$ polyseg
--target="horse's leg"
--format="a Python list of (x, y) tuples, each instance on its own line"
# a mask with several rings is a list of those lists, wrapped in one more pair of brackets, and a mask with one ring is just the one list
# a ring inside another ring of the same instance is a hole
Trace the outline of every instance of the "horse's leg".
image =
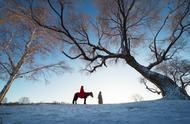
[(84, 98), (84, 104), (86, 104), (86, 98)]
[(74, 104), (78, 104), (76, 102), (78, 98), (77, 94), (75, 94), (72, 102)]
[(72, 103), (73, 105), (75, 102), (74, 97)]
[(78, 97), (76, 97), (75, 104), (77, 104), (77, 101)]
[(75, 102), (76, 96), (76, 93), (73, 98), (72, 104), (76, 103)]

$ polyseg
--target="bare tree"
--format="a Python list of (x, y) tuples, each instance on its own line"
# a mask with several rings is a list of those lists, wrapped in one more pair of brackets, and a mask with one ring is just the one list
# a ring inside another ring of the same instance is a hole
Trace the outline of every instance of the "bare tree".
[[(47, 76), (52, 72), (64, 72), (62, 71), (68, 68), (62, 60), (60, 61), (55, 59), (55, 61), (44, 61), (44, 58), (46, 58), (53, 52), (55, 47), (58, 46), (57, 42), (54, 38), (59, 36), (52, 32), (54, 39), (52, 42), (52, 38), (48, 36), (46, 31), (35, 24), (31, 21), (30, 16), (27, 16), (27, 9), (23, 9), (16, 1), (8, 1), (10, 0), (4, 2), (5, 6), (2, 10), (1, 16), (3, 21), (0, 25), (1, 36), (0, 41), (0, 80), (5, 82), (5, 86), (0, 93), (0, 103), (1, 103), (12, 84), (16, 79), (21, 78), (36, 80), (44, 77), (46, 81)], [(39, 11), (39, 15), (44, 13), (40, 12)]]
[[(31, 5), (31, 12), (33, 20), (40, 26), (63, 35), (62, 41), (66, 44), (67, 49), (63, 49), (63, 54), (71, 59), (75, 59), (79, 58), (85, 60), (87, 63), (86, 70), (93, 73), (98, 67), (107, 66), (108, 61), (114, 61), (116, 62), (123, 61), (141, 74), (145, 78), (158, 87), (163, 97), (167, 99), (189, 99), (189, 97), (186, 93), (182, 92), (180, 87), (175, 82), (172, 78), (161, 73), (155, 68), (163, 62), (173, 59), (176, 56), (180, 54), (180, 50), (184, 48), (184, 46), (189, 45), (187, 42), (189, 34), (190, 24), (189, 16), (190, 14), (190, 0), (163, 0), (163, 1), (147, 0), (96, 0), (96, 7), (98, 12), (98, 16), (92, 18), (88, 15), (81, 14), (80, 11), (73, 8), (76, 6), (74, 1), (60, 0), (53, 1), (49, 0), (45, 1), (34, 1)], [(45, 8), (47, 13), (45, 22), (41, 20), (37, 14), (37, 7), (41, 8)], [(147, 59), (147, 65), (142, 65), (141, 61), (137, 61), (138, 57), (142, 52), (143, 49), (147, 56), (141, 57), (141, 59)], [(39, 4), (39, 2), (43, 2), (47, 4)], [(47, 17), (51, 16), (51, 20)], [(52, 22), (52, 17), (54, 21)], [(93, 33), (93, 38), (91, 37)]]
[(30, 102), (29, 98), (27, 97), (23, 97), (21, 98), (20, 98), (18, 102), (20, 103), (18, 104), (29, 104)]
[(132, 94), (132, 98), (135, 102), (139, 102), (143, 100), (143, 97), (142, 96), (138, 94), (134, 94), (133, 96)]

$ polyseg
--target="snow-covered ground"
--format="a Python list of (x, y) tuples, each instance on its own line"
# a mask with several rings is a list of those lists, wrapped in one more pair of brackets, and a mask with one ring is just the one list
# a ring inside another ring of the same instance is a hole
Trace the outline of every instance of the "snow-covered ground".
[(9, 106), (0, 106), (0, 124), (58, 124), (190, 124), (190, 101), (172, 101), (157, 100), (153, 101), (139, 102), (134, 103), (116, 104), (94, 105), (74, 105), (70, 104), (52, 105), (47, 104), (35, 105), (31, 105)]

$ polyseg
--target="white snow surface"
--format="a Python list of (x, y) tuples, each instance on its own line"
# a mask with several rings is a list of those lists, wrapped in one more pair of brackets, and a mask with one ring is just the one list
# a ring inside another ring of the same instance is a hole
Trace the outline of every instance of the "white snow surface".
[(48, 104), (32, 105), (22, 105), (6, 106), (4, 105), (0, 106), (0, 124), (190, 124), (190, 101), (176, 100), (156, 100), (152, 101), (148, 101), (130, 103), (116, 104), (92, 105), (76, 105), (68, 104), (52, 105)]

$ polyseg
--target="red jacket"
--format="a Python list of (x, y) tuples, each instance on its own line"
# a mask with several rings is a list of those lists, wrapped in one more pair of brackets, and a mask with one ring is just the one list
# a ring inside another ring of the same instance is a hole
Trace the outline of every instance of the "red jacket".
[(84, 97), (85, 93), (82, 85), (80, 89), (79, 97)]

